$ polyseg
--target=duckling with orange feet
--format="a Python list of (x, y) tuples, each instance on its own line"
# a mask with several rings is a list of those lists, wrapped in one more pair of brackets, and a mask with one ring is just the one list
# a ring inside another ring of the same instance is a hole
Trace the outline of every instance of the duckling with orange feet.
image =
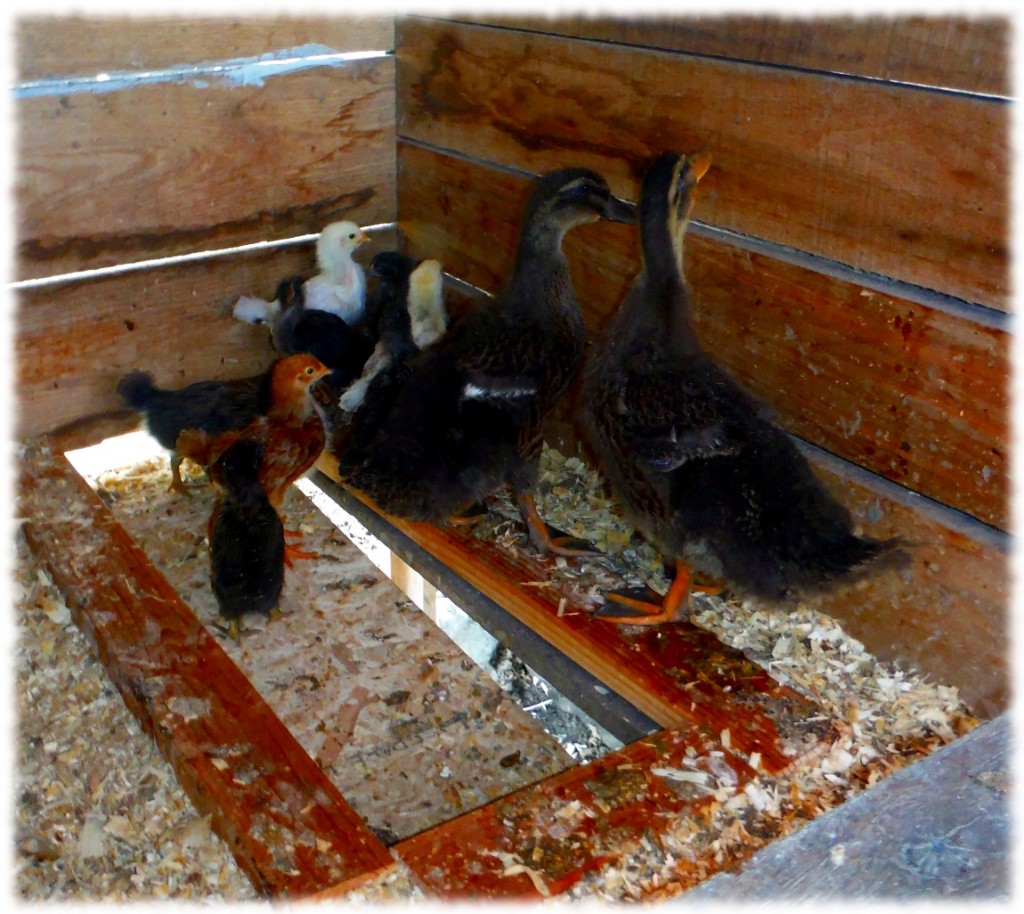
[(884, 557), (903, 559), (895, 541), (855, 536), (849, 511), (829, 495), (791, 439), (767, 420), (765, 407), (747, 394), (699, 344), (691, 317), (690, 294), (683, 273), (683, 242), (698, 182), (710, 165), (710, 156), (666, 153), (651, 165), (643, 180), (639, 220), (643, 269), (588, 355), (581, 395), (582, 421), (602, 470), (629, 521), (675, 566), (675, 577), (664, 599), (649, 589), (610, 593), (597, 616), (611, 622), (653, 624), (673, 619), (691, 590), (690, 560), (748, 595), (774, 600), (817, 589), (877, 566)]
[(361, 421), (350, 435), (328, 447), (338, 457), (341, 479), (367, 495), (385, 512), (416, 520), (436, 522), (474, 517), (482, 500), (507, 484), (514, 490), (535, 547), (569, 555), (593, 552), (591, 545), (550, 530), (538, 516), (532, 493), (539, 469), (542, 422), (568, 388), (582, 364), (585, 340), (584, 326), (561, 245), (567, 230), (600, 219), (634, 222), (634, 207), (612, 195), (604, 178), (591, 170), (572, 168), (550, 173), (539, 180), (526, 206), (512, 273), (502, 293), (461, 317), (446, 334), (407, 362), (401, 383), (390, 385), (386, 402), (376, 402), (373, 421)]

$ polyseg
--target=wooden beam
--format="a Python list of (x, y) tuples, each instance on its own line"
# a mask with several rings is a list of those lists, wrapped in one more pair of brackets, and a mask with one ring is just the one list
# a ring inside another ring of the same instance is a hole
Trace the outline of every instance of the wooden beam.
[(328, 887), (355, 886), (395, 865), (392, 858), (205, 629), (53, 443), (34, 444), (22, 459), (19, 504), (27, 539), (66, 598), (74, 619), (90, 640), (128, 706), (155, 741), (200, 813), (211, 815), (213, 824), (257, 889), (269, 898), (294, 899), (314, 894)]
[(712, 151), (715, 163), (702, 181), (701, 221), (995, 308), (1009, 307), (1009, 105), (1001, 100), (748, 64), (487, 27), (401, 19), (397, 39), (400, 136), (535, 174), (566, 165), (588, 165), (604, 174), (617, 192), (635, 199), (639, 178), (650, 161), (666, 149)]
[[(856, 281), (856, 274), (836, 275), (776, 256), (764, 245), (756, 249), (699, 232), (695, 226), (686, 242), (686, 269), (694, 298), (696, 324), (703, 343), (750, 391), (767, 403), (782, 426), (807, 440), (916, 491), (1005, 529), (1009, 524), (1009, 408), (1010, 336), (1000, 315), (946, 307), (936, 296), (915, 300)], [(517, 228), (531, 183), (524, 177), (404, 142), (399, 149), (399, 194), (402, 231), (414, 255), (437, 258), (462, 279), (493, 294), (501, 289), (511, 268)], [(567, 236), (565, 244), (579, 301), (592, 334), (618, 305), (639, 268), (636, 232), (628, 227), (603, 223), (580, 228)], [(695, 217), (702, 220), (708, 203), (702, 192), (697, 199)]]
[(313, 68), (266, 77), (265, 85), (238, 85), (212, 75), (129, 85), (115, 90), (66, 92), (16, 98), (18, 172), (15, 180), (18, 279), (36, 278), (319, 231), (326, 223), (347, 217), (365, 225), (394, 221), (394, 60), (389, 57)]
[[(279, 279), (292, 275), (306, 275), (316, 268), (312, 242), (300, 245), (164, 266), (19, 291), (14, 343), (16, 361), (17, 435), (32, 436), (96, 413), (105, 413), (123, 406), (114, 391), (117, 380), (127, 371), (138, 367), (151, 371), (159, 386), (180, 387), (197, 380), (245, 376), (263, 370), (275, 356), (266, 328), (247, 325), (235, 320), (229, 312), (242, 293), (273, 299)], [(394, 230), (380, 232), (356, 257), (366, 265), (375, 251), (396, 246)]]
[[(721, 644), (716, 637), (684, 620), (641, 631), (609, 624), (593, 618), (585, 600), (571, 582), (557, 580), (555, 559), (526, 550), (515, 555), (490, 541), (478, 539), (469, 528), (421, 524), (389, 516), (385, 520), (442, 562), (446, 567), (493, 600), (663, 727), (696, 726), (715, 736), (729, 729), (732, 745), (744, 753), (761, 755), (763, 768), (772, 774), (787, 770), (796, 757), (814, 749), (830, 738), (831, 725), (821, 723), (813, 703), (782, 685), (740, 653)], [(316, 465), (325, 475), (337, 481), (337, 461), (326, 451)], [(802, 747), (799, 753), (785, 739), (797, 737)], [(531, 586), (544, 580), (547, 586)]]
[(448, 18), (544, 33), (744, 61), (974, 92), (1010, 96), (1010, 19), (990, 16), (812, 17), (725, 15), (712, 17), (688, 16), (643, 18), (621, 17), (454, 16)]
[[(397, 844), (393, 851), (430, 892), (445, 898), (479, 901), (538, 900), (566, 892), (590, 871), (608, 866), (637, 848), (643, 838), (656, 842), (666, 828), (683, 817), (699, 818), (714, 800), (714, 787), (720, 776), (741, 790), (756, 774), (746, 763), (688, 726), (659, 732), (593, 762), (569, 770)], [(695, 882), (712, 872), (737, 863), (746, 853), (717, 855), (697, 849), (692, 862), (677, 861), (679, 880)], [(712, 788), (698, 788), (671, 780), (673, 773), (694, 775)]]
[(394, 45), (394, 23), (391, 17), (367, 17), (261, 16), (242, 19), (222, 17), (122, 16), (23, 16), (13, 24), (18, 82), (105, 73), (151, 71), (287, 52), (298, 53), (312, 43), (334, 51), (391, 50)]

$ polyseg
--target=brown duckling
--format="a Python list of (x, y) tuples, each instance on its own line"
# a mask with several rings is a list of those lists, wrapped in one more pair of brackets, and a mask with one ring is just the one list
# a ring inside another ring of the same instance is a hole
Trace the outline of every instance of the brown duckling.
[(690, 584), (688, 557), (741, 591), (775, 601), (849, 577), (887, 555), (896, 556), (896, 540), (876, 540), (854, 535), (850, 512), (830, 496), (790, 437), (768, 421), (765, 407), (744, 391), (701, 346), (692, 323), (689, 291), (684, 278), (682, 245), (698, 181), (710, 165), (710, 156), (666, 153), (649, 166), (642, 185), (640, 224), (643, 269), (588, 355), (581, 395), (583, 423), (602, 470), (631, 523), (675, 565), (675, 579), (663, 600), (651, 590), (614, 592), (597, 615), (609, 621), (652, 624), (672, 619), (687, 597)]
[(375, 415), (332, 446), (344, 481), (372, 498), (384, 511), (412, 519), (438, 522), (455, 517), (507, 484), (515, 492), (535, 546), (568, 555), (591, 551), (590, 545), (551, 531), (540, 519), (531, 493), (539, 470), (542, 422), (565, 392), (581, 366), (585, 341), (584, 326), (561, 244), (567, 230), (603, 218), (627, 223), (635, 219), (633, 206), (613, 196), (604, 178), (588, 169), (572, 168), (552, 172), (539, 180), (526, 206), (512, 273), (502, 293), (466, 314), (439, 340), (408, 361), (402, 382), (390, 386), (386, 401), (376, 403)]

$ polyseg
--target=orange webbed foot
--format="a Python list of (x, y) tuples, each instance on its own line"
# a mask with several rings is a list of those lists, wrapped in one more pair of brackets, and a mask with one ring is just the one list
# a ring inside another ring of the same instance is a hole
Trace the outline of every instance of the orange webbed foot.
[(675, 619), (681, 606), (685, 605), (690, 590), (691, 574), (689, 567), (683, 561), (676, 561), (674, 580), (663, 599), (649, 587), (634, 588), (611, 592), (606, 595), (608, 602), (593, 614), (597, 619), (618, 624), (655, 625)]
[(526, 493), (517, 493), (516, 497), (523, 517), (527, 525), (530, 541), (541, 551), (569, 557), (600, 555), (600, 551), (589, 541), (575, 537), (548, 525), (540, 516), (533, 495)]

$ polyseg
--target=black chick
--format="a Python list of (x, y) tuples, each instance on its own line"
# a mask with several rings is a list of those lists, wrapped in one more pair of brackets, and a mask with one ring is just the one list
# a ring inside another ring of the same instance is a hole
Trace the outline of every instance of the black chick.
[(305, 307), (305, 294), (303, 281), (296, 276), (281, 281), (276, 295), (282, 309), (272, 325), (272, 343), (278, 352), (285, 356), (303, 353), (313, 355), (333, 371), (324, 381), (335, 396), (351, 384), (360, 374), (374, 347), (375, 340), (364, 328), (351, 326), (335, 314), (324, 310)]
[(283, 588), (285, 557), (285, 538), (282, 521), (258, 480), (265, 446), (257, 440), (241, 438), (224, 452), (213, 469), (225, 485), (209, 521), (209, 534), (212, 588), (219, 605), (220, 613), (229, 623), (229, 635), (238, 641), (238, 620), (245, 612), (270, 615), (277, 610)]
[(180, 389), (167, 390), (156, 387), (149, 373), (141, 370), (130, 371), (118, 381), (116, 391), (128, 407), (144, 414), (147, 431), (171, 454), (172, 490), (187, 494), (180, 472), (181, 456), (174, 450), (181, 431), (187, 428), (200, 430), (214, 436), (224, 432), (242, 428), (270, 409), (272, 366), (260, 374), (239, 379), (199, 381)]
[(582, 390), (582, 419), (602, 470), (629, 519), (676, 567), (674, 581), (664, 600), (652, 592), (614, 592), (598, 615), (610, 621), (651, 624), (673, 618), (687, 596), (690, 578), (687, 556), (746, 593), (774, 600), (840, 580), (887, 554), (897, 563), (905, 558), (892, 541), (855, 536), (849, 511), (830, 496), (790, 437), (766, 420), (766, 409), (745, 391), (701, 348), (692, 322), (689, 291), (682, 272), (682, 246), (697, 182), (710, 164), (710, 157), (666, 153), (650, 166), (642, 185), (640, 228), (643, 269), (588, 355)]
[(587, 169), (563, 169), (540, 179), (526, 207), (512, 274), (502, 294), (465, 315), (441, 339), (409, 360), (401, 383), (393, 384), (386, 403), (379, 403), (372, 421), (363, 421), (343, 440), (334, 439), (328, 446), (339, 460), (339, 473), (345, 482), (369, 496), (386, 512), (413, 519), (437, 522), (457, 517), (504, 485), (512, 486), (536, 546), (569, 555), (591, 550), (590, 545), (552, 534), (538, 516), (531, 492), (539, 470), (542, 422), (568, 388), (582, 363), (585, 340), (584, 326), (560, 243), (572, 227), (601, 218), (632, 222), (634, 208), (612, 196), (603, 177)]

